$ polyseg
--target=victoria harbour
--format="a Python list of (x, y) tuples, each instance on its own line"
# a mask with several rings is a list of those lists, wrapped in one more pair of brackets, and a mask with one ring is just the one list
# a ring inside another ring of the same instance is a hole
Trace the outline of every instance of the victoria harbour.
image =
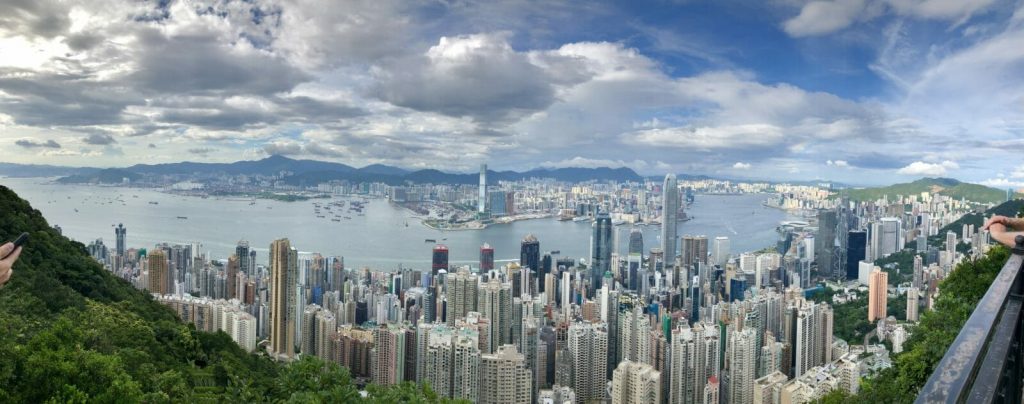
[[(559, 221), (553, 218), (534, 219), (490, 226), (481, 230), (441, 231), (423, 226), (413, 212), (391, 204), (383, 199), (370, 199), (363, 215), (337, 222), (315, 217), (313, 204), (329, 200), (289, 202), (262, 200), (202, 198), (165, 193), (155, 189), (51, 184), (48, 179), (36, 178), (25, 179), (3, 178), (0, 183), (11, 188), (39, 209), (51, 224), (60, 226), (66, 235), (84, 244), (97, 239), (113, 240), (113, 226), (122, 223), (128, 228), (129, 245), (148, 248), (160, 243), (199, 243), (215, 258), (225, 258), (233, 252), (238, 240), (247, 240), (260, 252), (276, 238), (288, 237), (301, 251), (343, 256), (347, 267), (369, 267), (376, 270), (394, 270), (400, 265), (416, 268), (429, 265), (433, 241), (449, 246), (452, 264), (470, 264), (478, 262), (479, 247), (486, 242), (495, 248), (496, 261), (517, 261), (520, 241), (528, 234), (536, 235), (545, 251), (560, 251), (560, 257), (585, 258), (589, 256), (591, 225), (589, 221)], [(678, 235), (729, 236), (733, 253), (758, 250), (774, 245), (779, 236), (775, 230), (781, 221), (796, 219), (783, 211), (761, 206), (771, 194), (745, 194), (741, 195), (699, 195), (686, 212), (693, 220), (678, 223)], [(646, 250), (659, 246), (660, 225), (625, 225), (615, 226), (618, 251), (625, 254), (629, 233), (634, 226), (642, 231)]]

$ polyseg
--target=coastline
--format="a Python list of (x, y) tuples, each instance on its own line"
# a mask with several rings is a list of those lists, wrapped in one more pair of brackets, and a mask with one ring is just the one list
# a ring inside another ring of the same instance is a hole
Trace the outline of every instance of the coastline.
[(517, 215), (509, 217), (504, 217), (491, 223), (486, 223), (476, 220), (467, 222), (455, 223), (455, 227), (445, 227), (437, 226), (438, 220), (426, 219), (420, 217), (416, 217), (423, 226), (433, 230), (444, 231), (456, 231), (479, 230), (483, 230), (491, 226), (498, 225), (505, 225), (520, 221), (542, 219), (555, 217), (555, 214), (541, 213), (533, 213), (531, 214)]

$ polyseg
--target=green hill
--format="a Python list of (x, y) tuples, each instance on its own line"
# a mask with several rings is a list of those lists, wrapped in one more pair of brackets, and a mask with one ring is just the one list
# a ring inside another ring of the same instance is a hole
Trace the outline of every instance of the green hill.
[(852, 200), (863, 201), (881, 199), (884, 195), (890, 200), (900, 196), (918, 195), (923, 192), (928, 192), (952, 197), (956, 199), (964, 199), (975, 202), (988, 204), (1006, 201), (1006, 191), (975, 184), (961, 182), (957, 180), (948, 178), (923, 178), (909, 183), (897, 184), (884, 187), (851, 189), (840, 190), (840, 194), (846, 196)]
[[(30, 232), (31, 238), (14, 268), (12, 280), (0, 290), (0, 402), (44, 403), (51, 402), (348, 402), (358, 400), (359, 394), (344, 368), (308, 357), (285, 366), (269, 359), (266, 355), (246, 353), (224, 333), (197, 332), (193, 326), (180, 323), (173, 312), (127, 282), (111, 275), (88, 255), (83, 245), (57, 234), (38, 212), (6, 187), (0, 186), (0, 240), (9, 240), (21, 232)], [(427, 388), (406, 383), (392, 388), (368, 388), (369, 402), (417, 401), (434, 402), (439, 399)]]
[(92, 173), (82, 174), (78, 174), (60, 178), (56, 181), (63, 184), (80, 184), (84, 183), (95, 184), (121, 184), (124, 179), (134, 182), (140, 179), (141, 175), (130, 171), (119, 169), (104, 169)]

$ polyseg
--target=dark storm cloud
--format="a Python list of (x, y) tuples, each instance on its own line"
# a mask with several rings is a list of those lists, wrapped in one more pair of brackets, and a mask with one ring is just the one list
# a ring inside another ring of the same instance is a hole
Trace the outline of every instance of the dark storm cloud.
[(52, 38), (60, 35), (67, 31), (71, 23), (66, 6), (54, 1), (42, 0), (6, 0), (0, 8), (0, 28), (26, 35)]
[(872, 169), (896, 169), (904, 167), (912, 161), (912, 159), (903, 159), (892, 155), (888, 155), (877, 153), (870, 153), (848, 158), (847, 162), (854, 167)]
[(91, 145), (110, 145), (116, 143), (116, 141), (111, 135), (105, 134), (95, 133), (89, 135), (83, 139), (83, 143), (84, 142)]
[(366, 110), (346, 104), (324, 101), (305, 96), (295, 96), (297, 97), (278, 98), (277, 100), (281, 106), (285, 108), (290, 116), (311, 121), (327, 122), (342, 119), (363, 116), (370, 114)]
[(123, 88), (96, 81), (87, 75), (80, 75), (34, 73), (11, 69), (0, 69), (0, 90), (15, 97), (13, 98), (0, 98), (0, 110), (14, 117), (16, 123), (33, 126), (64, 126), (110, 124), (122, 122), (122, 112), (126, 106), (143, 101)]
[(91, 49), (102, 42), (104, 38), (100, 35), (82, 34), (74, 34), (65, 39), (65, 43), (73, 50), (78, 51), (82, 51)]
[(47, 148), (60, 149), (62, 146), (53, 140), (49, 140), (45, 142), (41, 142), (28, 139), (20, 139), (15, 142), (15, 144), (21, 147), (28, 148)]
[(159, 120), (168, 123), (191, 125), (214, 129), (228, 129), (241, 128), (249, 125), (261, 123), (268, 123), (276, 121), (276, 117), (267, 115), (253, 111), (247, 111), (231, 108), (227, 108), (222, 110), (169, 110), (160, 115)]
[(444, 38), (439, 44), (429, 50), (426, 55), (399, 61), (378, 72), (377, 84), (373, 91), (374, 95), (387, 102), (420, 111), (435, 112), (454, 117), (468, 117), (481, 122), (509, 121), (546, 108), (555, 101), (555, 80), (543, 69), (532, 63), (526, 55), (514, 51), (501, 35), (477, 35), (466, 37)]
[(184, 35), (169, 38), (154, 30), (143, 30), (138, 35), (140, 51), (138, 58), (138, 69), (130, 79), (140, 88), (157, 93), (186, 94), (195, 93), (242, 94), (260, 94), (267, 95), (288, 91), (309, 78), (305, 73), (289, 65), (282, 59), (258, 50), (240, 50), (221, 44), (213, 35)]

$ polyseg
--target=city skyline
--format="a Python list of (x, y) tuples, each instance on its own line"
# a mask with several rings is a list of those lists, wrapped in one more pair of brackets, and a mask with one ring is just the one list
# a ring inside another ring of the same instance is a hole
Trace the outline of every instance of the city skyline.
[(278, 154), (366, 165), (380, 163), (406, 168), (434, 168), (467, 173), (485, 162), (499, 170), (575, 166), (626, 166), (648, 176), (674, 172), (748, 178), (753, 175), (791, 180), (880, 178), (896, 182), (923, 176), (948, 176), (1001, 188), (1022, 186), (1024, 173), (1010, 151), (1019, 146), (1021, 80), (1013, 73), (1024, 57), (1015, 50), (1024, 36), (1020, 4), (991, 0), (953, 1), (839, 0), (753, 4), (692, 2), (625, 5), (582, 3), (453, 3), (355, 2), (327, 10), (312, 3), (141, 3), (108, 7), (104, 2), (16, 4), (0, 22), (0, 78), (0, 144), (8, 150), (7, 162), (67, 165), (125, 166), (141, 162), (234, 161)]

